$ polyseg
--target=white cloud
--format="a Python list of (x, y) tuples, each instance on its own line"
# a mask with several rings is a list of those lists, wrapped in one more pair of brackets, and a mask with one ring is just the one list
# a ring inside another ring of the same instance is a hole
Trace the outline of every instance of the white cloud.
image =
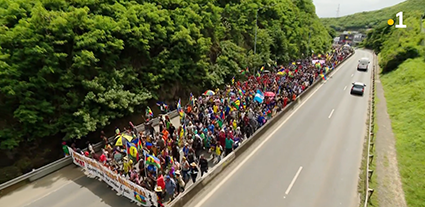
[(337, 13), (338, 5), (340, 6), (339, 16), (343, 16), (356, 13), (358, 12), (378, 10), (387, 7), (395, 5), (406, 0), (312, 0), (316, 7), (316, 12), (319, 17), (336, 17)]

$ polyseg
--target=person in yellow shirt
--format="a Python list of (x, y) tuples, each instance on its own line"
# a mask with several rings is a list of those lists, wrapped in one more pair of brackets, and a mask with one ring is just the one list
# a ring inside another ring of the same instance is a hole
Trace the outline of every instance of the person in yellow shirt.
[(222, 149), (222, 148), (220, 144), (217, 144), (215, 148), (215, 152), (217, 156), (216, 163), (219, 163), (221, 159)]
[(128, 174), (130, 170), (131, 170), (133, 166), (133, 162), (132, 160), (127, 158), (128, 157), (124, 157), (123, 165), (123, 169), (125, 174)]

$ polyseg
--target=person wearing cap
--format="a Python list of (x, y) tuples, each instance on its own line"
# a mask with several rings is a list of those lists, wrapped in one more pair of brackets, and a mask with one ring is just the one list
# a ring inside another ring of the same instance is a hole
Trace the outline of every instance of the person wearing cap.
[(163, 206), (162, 201), (163, 195), (162, 197), (163, 191), (161, 186), (156, 186), (154, 190), (156, 192), (157, 198), (158, 207), (163, 207), (164, 205)]
[(174, 199), (174, 195), (176, 188), (176, 184), (174, 180), (168, 175), (167, 174), (165, 181), (166, 193), (165, 202), (169, 201), (167, 200), (172, 200)]
[(177, 181), (176, 184), (177, 184), (176, 191), (177, 189), (177, 194), (181, 193), (179, 192), (184, 192), (185, 188), (185, 182), (184, 182), (180, 172), (180, 170), (177, 170), (175, 173), (175, 177)]
[(197, 178), (198, 174), (199, 171), (195, 162), (192, 162), (191, 165), (190, 172), (193, 183), (195, 183)]

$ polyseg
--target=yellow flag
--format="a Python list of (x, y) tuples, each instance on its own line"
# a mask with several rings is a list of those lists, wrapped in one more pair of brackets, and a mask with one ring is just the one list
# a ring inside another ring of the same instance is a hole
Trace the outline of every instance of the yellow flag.
[(122, 146), (123, 145), (122, 141), (122, 137), (121, 137), (117, 139), (115, 146)]

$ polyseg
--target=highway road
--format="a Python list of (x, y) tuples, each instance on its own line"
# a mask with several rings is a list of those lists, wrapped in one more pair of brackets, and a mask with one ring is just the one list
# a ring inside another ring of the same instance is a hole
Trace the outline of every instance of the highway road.
[[(361, 161), (362, 149), (366, 129), (367, 111), (369, 95), (371, 72), (358, 72), (356, 68), (359, 58), (368, 57), (371, 61), (370, 68), (372, 64), (372, 53), (362, 50), (357, 50), (355, 54), (335, 71), (330, 78), (309, 94), (295, 108), (286, 115), (242, 156), (236, 160), (185, 206), (190, 207), (233, 207), (237, 206), (250, 207), (266, 206), (275, 207), (358, 207), (358, 199), (357, 186), (359, 169)], [(356, 81), (363, 82), (368, 86), (363, 97), (350, 95), (351, 83)]]
[[(117, 196), (115, 192), (111, 189), (103, 182), (85, 176), (81, 169), (73, 165), (71, 165), (41, 179), (27, 185), (15, 191), (0, 198), (0, 206), (3, 207), (118, 207), (116, 206), (123, 207), (138, 206), (123, 197)], [(178, 116), (171, 121), (176, 128), (180, 125)], [(159, 130), (157, 126), (156, 130)]]

